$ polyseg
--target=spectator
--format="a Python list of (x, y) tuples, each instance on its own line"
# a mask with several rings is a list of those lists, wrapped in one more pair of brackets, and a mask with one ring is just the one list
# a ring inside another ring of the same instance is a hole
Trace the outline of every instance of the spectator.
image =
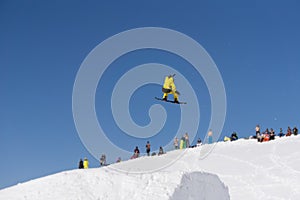
[(286, 136), (291, 136), (292, 135), (292, 131), (290, 127), (288, 127), (287, 131)]
[(184, 135), (185, 138), (186, 148), (189, 148), (190, 146), (189, 138), (188, 133), (185, 133), (185, 137)]
[(122, 162), (121, 161), (121, 157), (118, 157), (116, 161), (116, 163)]
[(213, 143), (213, 138), (212, 137), (213, 133), (211, 129), (210, 129), (208, 133), (208, 142), (209, 144)]
[(185, 147), (185, 138), (186, 137), (182, 136), (180, 142), (180, 149), (186, 148)]
[(256, 133), (254, 137), (252, 138), (257, 139), (261, 137), (260, 130), (260, 126), (258, 125), (256, 125), (255, 129)]
[(106, 166), (106, 155), (104, 154), (102, 154), (100, 160), (100, 166)]
[(160, 155), (164, 154), (163, 148), (160, 146), (158, 155)]
[(83, 164), (83, 160), (81, 158), (79, 162), (79, 167), (77, 168), (82, 169), (84, 168)]
[(273, 129), (272, 127), (270, 130), (270, 140), (274, 140), (276, 135), (274, 130)]
[(149, 141), (147, 141), (146, 148), (147, 157), (148, 156), (150, 156), (150, 145)]
[(134, 155), (130, 158), (133, 159), (138, 158), (140, 153), (139, 148), (138, 150), (138, 146), (136, 146), (136, 148), (134, 150)]
[(261, 136), (260, 133), (260, 126), (258, 125), (256, 125), (255, 130), (255, 137), (253, 138), (257, 138)]
[(263, 134), (260, 133), (260, 126), (258, 125), (256, 125), (255, 129), (256, 133), (254, 137), (253, 136), (254, 140), (256, 138), (258, 142), (262, 142), (263, 140)]
[(138, 146), (137, 145), (134, 151), (135, 154), (139, 155), (140, 153), (139, 148), (138, 150)]
[(200, 138), (198, 138), (196, 146), (198, 147), (201, 146), (202, 142)]
[(294, 135), (298, 135), (298, 130), (295, 126), (293, 129), (293, 133)]
[(175, 137), (174, 141), (173, 145), (174, 143), (174, 148), (177, 149), (179, 149), (178, 143), (178, 139), (179, 138)]
[(230, 140), (233, 141), (237, 140), (238, 138), (236, 131), (235, 133), (234, 131), (231, 135)]
[(231, 140), (231, 138), (226, 136), (224, 138), (224, 142), (232, 141)]
[(270, 139), (270, 133), (268, 127), (263, 134), (262, 137), (262, 141), (269, 141)]
[(283, 137), (284, 135), (283, 130), (284, 129), (280, 128), (279, 137)]
[(89, 163), (87, 158), (84, 158), (84, 159), (83, 163), (84, 169), (88, 169), (89, 167)]

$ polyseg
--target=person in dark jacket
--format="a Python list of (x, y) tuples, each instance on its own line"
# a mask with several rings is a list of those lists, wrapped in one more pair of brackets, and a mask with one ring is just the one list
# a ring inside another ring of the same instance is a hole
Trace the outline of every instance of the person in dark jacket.
[(274, 140), (276, 135), (274, 130), (273, 129), (272, 127), (270, 130), (270, 140)]
[(138, 146), (137, 145), (134, 151), (134, 153), (139, 155), (140, 153), (139, 148), (138, 150)]
[(138, 146), (136, 146), (136, 148), (134, 150), (134, 155), (130, 158), (133, 159), (138, 158), (140, 153), (139, 148), (138, 150)]
[(260, 126), (258, 125), (256, 125), (255, 129), (256, 133), (254, 137), (252, 138), (257, 139), (258, 139), (258, 142), (260, 137), (261, 137), (260, 130)]
[(198, 138), (196, 146), (198, 147), (202, 145), (202, 142), (200, 138)]
[(150, 152), (151, 148), (150, 149), (151, 146), (149, 142), (150, 141), (147, 141), (146, 148), (146, 152), (148, 156), (150, 156)]
[(238, 140), (238, 137), (236, 132), (233, 132), (231, 135), (230, 140), (233, 141)]
[(82, 169), (84, 168), (83, 164), (83, 160), (81, 158), (79, 162), (79, 167), (77, 168)]
[(293, 129), (293, 133), (294, 135), (298, 135), (298, 130), (295, 126)]
[(100, 166), (105, 166), (106, 164), (106, 155), (104, 154), (102, 154), (100, 160)]

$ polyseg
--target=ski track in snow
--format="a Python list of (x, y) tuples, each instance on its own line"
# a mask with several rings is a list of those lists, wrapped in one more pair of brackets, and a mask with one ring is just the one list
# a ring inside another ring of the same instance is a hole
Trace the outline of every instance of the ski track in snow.
[[(108, 200), (112, 199), (121, 200), (126, 199), (149, 200), (214, 199), (225, 199), (273, 200), (300, 199), (300, 136), (290, 136), (263, 143), (259, 143), (254, 140), (240, 140), (233, 142), (219, 142), (208, 156), (202, 157), (203, 153), (209, 149), (206, 144), (198, 148), (188, 149), (178, 161), (166, 168), (152, 173), (143, 173), (143, 170), (149, 171), (149, 164), (155, 166), (162, 161), (166, 163), (179, 156), (181, 150), (172, 151), (162, 156), (144, 157), (133, 160), (126, 161), (106, 167), (84, 170), (74, 170), (63, 172), (34, 180), (11, 187), (0, 190), (0, 199), (19, 200), (61, 200)], [(138, 170), (142, 173), (130, 173)]]

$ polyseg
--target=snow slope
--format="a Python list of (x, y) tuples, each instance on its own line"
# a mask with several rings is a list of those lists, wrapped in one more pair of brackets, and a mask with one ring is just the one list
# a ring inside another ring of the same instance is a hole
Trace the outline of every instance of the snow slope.
[(180, 154), (182, 150), (173, 151), (161, 156), (145, 157), (116, 164), (102, 168), (83, 170), (75, 170), (63, 172), (0, 190), (0, 199), (19, 200), (28, 199), (32, 200), (73, 199), (95, 200), (100, 199), (154, 199), (158, 200), (168, 199), (172, 200), (193, 199), (252, 199), (273, 199), (300, 199), (300, 136), (292, 136), (265, 143), (258, 143), (254, 140), (240, 140), (233, 142), (218, 142), (210, 154), (204, 158), (201, 156), (208, 144), (198, 148), (187, 149), (181, 158), (168, 167), (151, 173), (136, 173), (150, 170), (151, 166), (163, 162), (168, 162)]

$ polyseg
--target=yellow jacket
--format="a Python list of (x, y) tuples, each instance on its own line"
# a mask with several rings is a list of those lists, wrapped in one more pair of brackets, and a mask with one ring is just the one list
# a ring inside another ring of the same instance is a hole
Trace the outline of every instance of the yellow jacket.
[(88, 167), (89, 163), (87, 159), (84, 159), (83, 165), (84, 167), (84, 169), (88, 169)]
[(163, 88), (170, 89), (175, 92), (176, 91), (176, 87), (174, 83), (174, 80), (172, 76), (167, 76), (165, 79), (164, 83)]

